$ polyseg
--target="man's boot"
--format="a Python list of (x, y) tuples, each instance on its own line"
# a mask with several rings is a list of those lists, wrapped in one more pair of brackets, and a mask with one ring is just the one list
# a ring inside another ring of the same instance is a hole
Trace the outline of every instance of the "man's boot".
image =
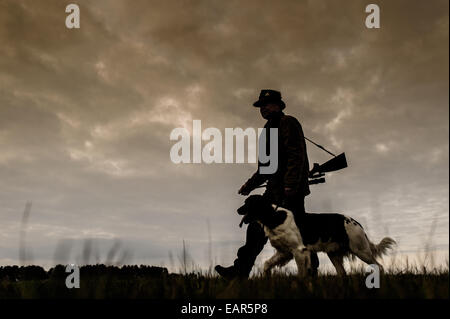
[(216, 265), (215, 268), (216, 272), (222, 277), (227, 280), (231, 280), (238, 277), (238, 273), (235, 266), (233, 265), (228, 267), (224, 267), (220, 265)]

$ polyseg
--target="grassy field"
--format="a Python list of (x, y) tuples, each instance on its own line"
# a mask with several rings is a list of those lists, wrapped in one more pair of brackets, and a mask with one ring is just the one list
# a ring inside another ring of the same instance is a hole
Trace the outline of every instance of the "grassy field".
[(181, 275), (169, 273), (166, 268), (145, 266), (128, 266), (118, 267), (99, 264), (80, 267), (80, 289), (68, 289), (65, 285), (66, 278), (69, 274), (65, 272), (65, 266), (59, 265), (47, 271), (38, 266), (29, 266), (25, 267), (11, 266), (0, 267), (0, 299), (19, 298), (131, 298), (176, 299), (182, 298), (201, 299), (290, 299), (306, 298), (337, 299), (399, 298), (403, 299), (407, 298), (422, 299), (449, 298), (449, 268), (430, 271), (423, 269), (409, 269), (401, 271), (387, 271), (380, 279), (380, 288), (368, 289), (365, 284), (367, 275), (361, 271), (355, 271), (343, 278), (328, 274), (320, 274), (317, 278), (301, 279), (294, 275), (285, 273), (275, 273), (270, 277), (256, 275), (247, 280), (228, 282), (211, 273), (194, 272)]

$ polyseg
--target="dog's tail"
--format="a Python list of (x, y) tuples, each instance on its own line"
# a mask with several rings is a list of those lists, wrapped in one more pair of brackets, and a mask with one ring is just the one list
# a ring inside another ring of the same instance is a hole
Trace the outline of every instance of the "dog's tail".
[(378, 245), (376, 245), (369, 241), (371, 251), (375, 258), (383, 255), (386, 254), (389, 249), (393, 249), (393, 246), (397, 243), (393, 239), (389, 237), (386, 237), (382, 239)]

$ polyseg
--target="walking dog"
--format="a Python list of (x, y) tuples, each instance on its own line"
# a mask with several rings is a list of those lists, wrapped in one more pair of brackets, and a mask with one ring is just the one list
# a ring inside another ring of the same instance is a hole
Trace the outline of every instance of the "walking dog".
[(252, 195), (247, 198), (244, 205), (237, 210), (238, 214), (243, 215), (242, 222), (247, 224), (251, 222), (258, 222), (264, 227), (264, 231), (272, 246), (276, 249), (276, 253), (264, 263), (264, 273), (269, 274), (272, 268), (276, 266), (282, 267), (294, 258), (298, 268), (298, 274), (303, 277), (309, 272), (311, 267), (310, 252), (325, 252), (328, 256), (339, 275), (345, 275), (343, 264), (343, 257), (356, 256), (367, 264), (376, 264), (382, 272), (382, 267), (375, 258), (382, 255), (395, 244), (394, 240), (388, 237), (382, 239), (380, 243), (376, 245), (369, 240), (362, 226), (354, 219), (341, 214), (333, 213), (316, 214), (306, 213), (296, 218), (296, 222), (293, 214), (290, 210), (283, 208), (278, 208), (261, 195)]

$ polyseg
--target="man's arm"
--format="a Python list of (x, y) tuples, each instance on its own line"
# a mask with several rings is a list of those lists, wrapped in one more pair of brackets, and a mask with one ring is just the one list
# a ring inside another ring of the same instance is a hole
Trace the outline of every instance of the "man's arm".
[(267, 179), (268, 178), (267, 174), (260, 174), (259, 172), (259, 168), (258, 166), (258, 170), (254, 173), (250, 179), (248, 179), (246, 183), (242, 186), (238, 192), (238, 194), (247, 195), (253, 190), (257, 187), (264, 183)]

